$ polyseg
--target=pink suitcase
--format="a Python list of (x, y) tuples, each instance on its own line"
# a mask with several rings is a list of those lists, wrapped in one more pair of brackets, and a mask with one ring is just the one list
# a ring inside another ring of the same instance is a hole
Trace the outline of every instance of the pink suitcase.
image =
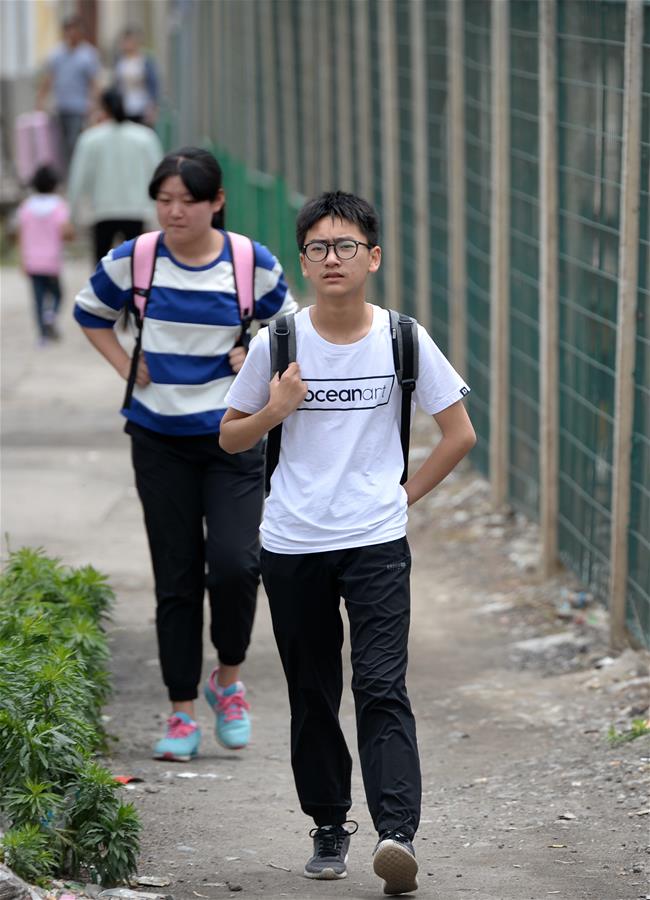
[(50, 165), (60, 173), (61, 169), (58, 142), (58, 131), (56, 125), (48, 114), (43, 111), (34, 111), (18, 115), (15, 122), (15, 155), (16, 170), (21, 183), (26, 184), (30, 181), (38, 167), (42, 165)]

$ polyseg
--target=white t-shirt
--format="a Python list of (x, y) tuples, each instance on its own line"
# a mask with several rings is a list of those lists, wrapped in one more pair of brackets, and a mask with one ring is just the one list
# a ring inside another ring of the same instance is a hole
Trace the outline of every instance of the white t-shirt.
[[(405, 536), (407, 520), (407, 495), (399, 483), (404, 465), (400, 437), (401, 395), (394, 369), (388, 311), (373, 305), (373, 322), (368, 334), (354, 344), (332, 344), (320, 336), (312, 325), (308, 308), (296, 314), (296, 359), (310, 391), (298, 409), (283, 421), (279, 461), (273, 476), (261, 527), (262, 545), (268, 551), (287, 554), (313, 553), (388, 542)], [(413, 401), (429, 414), (437, 414), (469, 393), (467, 387), (424, 329), (419, 326), (419, 373)], [(263, 329), (252, 341), (244, 364), (225, 398), (227, 406), (251, 415), (265, 406), (269, 399), (270, 359), (268, 329)]]

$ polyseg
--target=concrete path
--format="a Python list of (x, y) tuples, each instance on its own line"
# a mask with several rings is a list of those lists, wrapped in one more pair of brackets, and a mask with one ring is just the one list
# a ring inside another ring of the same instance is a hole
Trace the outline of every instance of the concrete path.
[[(627, 722), (648, 689), (644, 657), (632, 653), (606, 670), (592, 667), (605, 653), (601, 627), (558, 626), (551, 601), (562, 584), (538, 585), (526, 566), (526, 553), (535, 555), (535, 534), (519, 520), (491, 516), (482, 482), (465, 469), (414, 510), (409, 531), (415, 560), (412, 639), (409, 686), (418, 721), (424, 783), (422, 824), (416, 844), (420, 865), (420, 897), (490, 900), (628, 900), (650, 896), (648, 880), (650, 742), (647, 737), (612, 749), (605, 738), (609, 724)], [(12, 547), (39, 545), (71, 566), (89, 563), (108, 574), (119, 599), (110, 628), (115, 690), (108, 728), (117, 741), (109, 764), (115, 773), (141, 777), (128, 795), (137, 805), (144, 825), (140, 874), (167, 877), (176, 900), (225, 897), (376, 898), (383, 895), (370, 861), (374, 840), (355, 756), (353, 817), (361, 826), (351, 845), (348, 880), (334, 883), (311, 882), (300, 876), (310, 849), (309, 824), (297, 806), (288, 758), (288, 705), (262, 593), (246, 675), (254, 716), (254, 741), (244, 753), (227, 755), (214, 742), (210, 710), (202, 703), (200, 720), (204, 733), (201, 757), (192, 765), (173, 767), (150, 760), (150, 745), (159, 734), (168, 709), (156, 662), (151, 572), (138, 501), (133, 487), (128, 444), (118, 412), (124, 385), (90, 348), (70, 317), (73, 295), (88, 272), (78, 261), (69, 266), (62, 343), (37, 349), (27, 285), (18, 271), (2, 272), (2, 531)], [(558, 644), (534, 648), (517, 642), (561, 630), (570, 632)], [(354, 710), (347, 688), (342, 709), (342, 723), (354, 747)]]

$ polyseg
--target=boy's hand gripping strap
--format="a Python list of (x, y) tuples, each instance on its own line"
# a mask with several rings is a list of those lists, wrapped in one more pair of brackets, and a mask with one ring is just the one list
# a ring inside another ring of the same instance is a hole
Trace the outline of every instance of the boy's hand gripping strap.
[(123, 408), (129, 408), (136, 380), (139, 356), (141, 351), (143, 323), (146, 305), (150, 292), (154, 275), (158, 244), (161, 238), (162, 231), (146, 232), (136, 238), (131, 259), (131, 268), (133, 291), (132, 302), (134, 309), (137, 328), (137, 335), (131, 362)]

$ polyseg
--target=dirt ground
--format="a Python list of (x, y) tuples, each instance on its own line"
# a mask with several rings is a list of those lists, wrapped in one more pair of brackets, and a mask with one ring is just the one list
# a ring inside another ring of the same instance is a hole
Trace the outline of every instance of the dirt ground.
[[(646, 717), (650, 684), (647, 655), (630, 651), (615, 659), (608, 656), (606, 615), (598, 606), (567, 610), (574, 584), (568, 574), (540, 584), (535, 574), (536, 532), (519, 516), (493, 513), (485, 483), (465, 466), (412, 511), (409, 533), (414, 562), (409, 689), (417, 720), (424, 790), (421, 828), (416, 838), (421, 898), (495, 900), (633, 900), (650, 897), (650, 736), (612, 747), (607, 729), (626, 730), (635, 716)], [(71, 566), (89, 562), (108, 574), (118, 599), (110, 630), (115, 693), (106, 711), (114, 748), (108, 763), (116, 775), (136, 776), (124, 793), (137, 806), (144, 825), (139, 873), (170, 881), (160, 892), (181, 900), (239, 897), (349, 898), (368, 900), (384, 895), (370, 865), (375, 838), (365, 805), (356, 752), (351, 817), (360, 823), (351, 845), (348, 879), (338, 882), (311, 882), (300, 875), (311, 846), (310, 824), (297, 805), (288, 757), (288, 703), (263, 592), (244, 675), (252, 706), (254, 740), (244, 752), (226, 753), (214, 741), (210, 709), (199, 700), (199, 720), (204, 732), (201, 756), (194, 763), (172, 765), (151, 760), (150, 747), (160, 732), (168, 709), (156, 658), (151, 574), (138, 502), (132, 484), (127, 441), (117, 413), (123, 385), (85, 343), (66, 311), (61, 344), (36, 350), (27, 291), (19, 273), (10, 269), (2, 274), (3, 353), (2, 358), (2, 530), (13, 548), (26, 544), (42, 546)], [(348, 671), (341, 720), (354, 749), (354, 718)], [(430, 422), (417, 421), (413, 455), (416, 460), (433, 434)], [(68, 298), (86, 273), (79, 262), (69, 267)], [(207, 644), (205, 670), (214, 656)]]

